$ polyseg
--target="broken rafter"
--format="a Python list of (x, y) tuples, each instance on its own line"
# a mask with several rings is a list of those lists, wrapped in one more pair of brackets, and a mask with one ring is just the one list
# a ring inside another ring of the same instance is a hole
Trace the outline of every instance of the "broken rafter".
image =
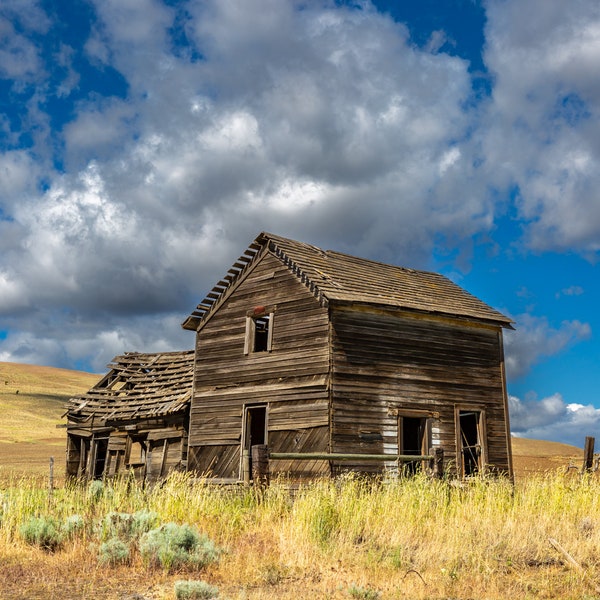
[[(194, 351), (149, 354), (129, 353), (115, 357), (111, 363), (112, 371), (86, 393), (70, 399), (66, 414), (69, 419), (95, 416), (113, 421), (130, 419), (135, 416), (142, 418), (151, 415), (164, 415), (176, 413), (186, 409), (191, 397), (194, 357)], [(105, 387), (107, 379), (113, 381), (118, 380), (121, 385), (118, 389), (111, 387)], [(118, 373), (118, 377), (112, 377), (113, 373)]]

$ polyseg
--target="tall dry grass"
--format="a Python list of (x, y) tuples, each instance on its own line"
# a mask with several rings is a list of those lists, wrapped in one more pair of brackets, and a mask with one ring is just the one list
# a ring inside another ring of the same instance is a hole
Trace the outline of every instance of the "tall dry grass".
[[(94, 525), (111, 512), (134, 513), (141, 510), (156, 511), (161, 522), (192, 523), (225, 550), (218, 565), (205, 569), (200, 575), (219, 587), (226, 598), (351, 598), (595, 598), (600, 564), (600, 482), (594, 477), (566, 479), (561, 473), (530, 479), (513, 486), (509, 481), (481, 479), (462, 485), (419, 477), (395, 481), (377, 482), (356, 476), (318, 481), (291, 492), (284, 482), (275, 482), (267, 489), (218, 487), (175, 473), (159, 486), (145, 489), (131, 481), (121, 480), (110, 483), (62, 487), (51, 493), (36, 480), (12, 479), (0, 493), (0, 559), (16, 555), (51, 564), (59, 558), (99, 570), (95, 554), (90, 549), (98, 539)], [(73, 515), (80, 515), (86, 524), (79, 538), (66, 543), (52, 558), (40, 550), (26, 547), (18, 532), (22, 523), (32, 516), (50, 516), (62, 522)], [(153, 582), (152, 598), (172, 598), (172, 582), (165, 574), (148, 572), (139, 559), (127, 567), (130, 588), (138, 581)], [(577, 568), (548, 542), (550, 538), (558, 540), (581, 568)], [(108, 578), (123, 571), (104, 566)], [(112, 597), (96, 589), (96, 597)]]

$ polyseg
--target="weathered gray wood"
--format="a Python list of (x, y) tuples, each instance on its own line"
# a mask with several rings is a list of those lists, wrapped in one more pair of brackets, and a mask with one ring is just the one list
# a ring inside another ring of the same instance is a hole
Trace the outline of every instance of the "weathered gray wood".
[[(327, 383), (329, 364), (327, 312), (281, 263), (271, 254), (263, 254), (237, 286), (234, 293), (222, 300), (219, 309), (198, 333), (194, 399), (191, 412), (189, 446), (194, 449), (194, 470), (201, 472), (209, 470), (217, 477), (230, 476), (230, 463), (215, 462), (215, 456), (206, 446), (241, 443), (243, 405), (269, 402), (268, 420), (270, 436), (292, 429), (309, 429), (328, 425), (329, 419), (329, 391)], [(244, 353), (247, 312), (257, 306), (273, 307), (272, 348), (271, 353)], [(300, 408), (303, 405), (313, 406), (315, 410)]]
[(269, 457), (268, 446), (265, 444), (258, 444), (251, 447), (252, 471), (252, 479), (255, 486), (264, 487), (269, 485)]
[(434, 451), (433, 472), (433, 476), (438, 479), (442, 479), (444, 476), (444, 453), (443, 448), (436, 447)]
[[(250, 406), (265, 406), (256, 436), (267, 443), (274, 455), (286, 456), (273, 462), (277, 472), (298, 478), (340, 471), (339, 461), (348, 469), (380, 471), (398, 455), (407, 457), (409, 471), (425, 467), (416, 463), (436, 448), (444, 448), (448, 464), (461, 465), (463, 436), (473, 436), (466, 414), (477, 411), (477, 440), (468, 443), (481, 449), (482, 469), (511, 472), (501, 329), (510, 326), (510, 320), (440, 275), (374, 263), (262, 233), (211, 291), (183, 325), (197, 331), (193, 397), (190, 415), (188, 468), (222, 479), (249, 478), (249, 462), (242, 455), (242, 430), (246, 444), (248, 422), (243, 418)], [(271, 314), (269, 352), (252, 352), (254, 336), (246, 321), (258, 314)], [(347, 462), (314, 457), (333, 455), (354, 455)], [(364, 455), (381, 455), (385, 458), (365, 465)], [(444, 460), (429, 459), (440, 472)]]
[(584, 473), (592, 471), (594, 453), (595, 439), (594, 437), (587, 436), (585, 439), (583, 464), (582, 471)]
[(423, 455), (371, 454), (353, 454), (331, 453), (288, 453), (270, 452), (268, 457), (272, 460), (276, 460), (280, 459), (287, 460), (318, 460), (360, 462), (393, 462), (397, 461), (402, 462), (406, 462), (424, 460), (433, 460), (435, 457), (431, 455)]
[(389, 433), (397, 427), (395, 420), (403, 411), (428, 410), (438, 413), (432, 421), (432, 430), (436, 442), (445, 449), (448, 461), (456, 465), (456, 427), (454, 406), (484, 408), (486, 417), (486, 454), (489, 465), (496, 470), (509, 471), (508, 442), (506, 438), (501, 361), (502, 354), (498, 342), (497, 330), (473, 324), (422, 317), (418, 319), (391, 311), (361, 309), (359, 319), (351, 306), (332, 310), (332, 363), (333, 367), (332, 386), (332, 448), (333, 452), (354, 453), (361, 450), (360, 430), (368, 428), (382, 432), (381, 444), (391, 442)]

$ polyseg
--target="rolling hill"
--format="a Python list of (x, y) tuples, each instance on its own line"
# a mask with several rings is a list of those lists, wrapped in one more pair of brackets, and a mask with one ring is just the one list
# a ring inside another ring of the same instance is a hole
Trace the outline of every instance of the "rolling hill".
[(0, 363), (0, 478), (13, 473), (39, 474), (48, 473), (49, 458), (54, 456), (57, 474), (63, 474), (66, 443), (66, 431), (57, 427), (66, 422), (62, 417), (65, 412), (65, 404), (72, 395), (86, 391), (99, 379), (99, 375), (56, 368), (4, 362)]
[[(66, 444), (66, 430), (59, 425), (66, 423), (63, 417), (67, 400), (75, 394), (85, 392), (97, 382), (100, 375), (49, 367), (0, 362), (0, 478), (13, 474), (47, 474), (50, 456), (55, 458), (55, 472), (59, 476), (64, 474), (64, 460)], [(515, 472), (517, 478), (540, 472), (565, 468), (570, 464), (581, 467), (582, 450), (576, 447), (548, 441), (513, 438), (513, 453)]]

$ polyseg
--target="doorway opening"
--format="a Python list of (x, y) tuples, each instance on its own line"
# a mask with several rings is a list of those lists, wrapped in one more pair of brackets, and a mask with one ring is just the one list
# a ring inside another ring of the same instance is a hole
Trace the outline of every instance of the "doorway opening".
[(463, 477), (467, 477), (475, 475), (481, 472), (483, 468), (485, 451), (484, 443), (482, 411), (459, 410), (458, 412), (461, 468)]
[(267, 443), (267, 405), (259, 405), (257, 406), (246, 406), (244, 412), (244, 417), (242, 441), (242, 479), (246, 481), (250, 480), (252, 472), (252, 446)]
[(108, 447), (108, 438), (96, 438), (93, 442), (91, 471), (93, 479), (99, 479), (103, 477), (106, 462)]

